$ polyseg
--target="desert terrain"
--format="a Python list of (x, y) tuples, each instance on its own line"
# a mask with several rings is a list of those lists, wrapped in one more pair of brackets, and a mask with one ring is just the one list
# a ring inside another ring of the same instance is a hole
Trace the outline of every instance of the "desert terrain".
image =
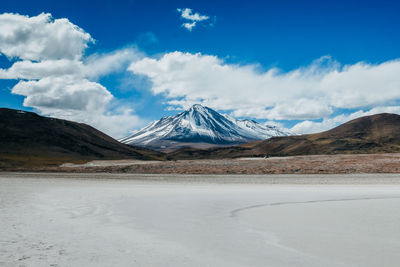
[(152, 174), (303, 174), (368, 173), (400, 173), (400, 153), (383, 153), (381, 154), (352, 154), (330, 155), (313, 155), (260, 158), (216, 159), (192, 160), (160, 161), (120, 160), (95, 160), (80, 164), (76, 164), (68, 163), (53, 167), (13, 167), (3, 168), (3, 171), (16, 171), (57, 172), (71, 172), (76, 173), (81, 172), (86, 173), (97, 172)]
[(396, 174), (309, 175), (157, 175), (93, 173), (82, 174), (70, 173), (4, 173), (0, 174), (0, 219), (2, 223), (0, 235), (0, 266), (187, 266), (292, 266), (398, 266), (400, 245), (399, 216), (398, 209), (400, 202), (400, 176)]

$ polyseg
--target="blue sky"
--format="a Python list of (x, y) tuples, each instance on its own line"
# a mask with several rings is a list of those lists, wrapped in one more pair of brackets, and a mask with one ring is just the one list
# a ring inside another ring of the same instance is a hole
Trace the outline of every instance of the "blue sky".
[[(246, 117), (286, 127), (298, 132), (312, 132), (327, 129), (354, 117), (380, 112), (399, 113), (400, 87), (399, 48), (400, 4), (395, 1), (290, 1), (98, 1), (94, 5), (92, 1), (14, 1), (2, 2), (0, 14), (13, 13), (32, 18), (42, 13), (52, 14), (52, 20), (33, 25), (30, 20), (7, 21), (7, 26), (0, 37), (0, 68), (7, 71), (15, 62), (53, 64), (55, 60), (72, 60), (72, 57), (62, 58), (66, 50), (57, 51), (50, 55), (27, 55), (23, 50), (11, 51), (4, 34), (15, 32), (29, 24), (32, 38), (52, 38), (60, 29), (49, 29), (38, 35), (42, 28), (56, 20), (64, 18), (90, 35), (94, 42), (81, 35), (62, 36), (64, 43), (73, 42), (67, 38), (77, 38), (82, 41), (74, 51), (81, 49), (83, 54), (73, 58), (75, 64), (83, 64), (89, 69), (104, 66), (95, 73), (74, 74), (67, 79), (41, 72), (39, 76), (30, 77), (17, 73), (0, 76), (0, 106), (36, 111), (42, 114), (87, 122), (117, 138), (152, 121), (166, 115), (171, 115), (191, 104), (199, 102), (237, 117)], [(190, 7), (192, 16), (197, 14), (208, 18), (197, 22), (190, 31), (181, 25), (196, 21), (182, 17), (182, 10)], [(72, 93), (64, 94), (63, 88), (54, 86), (54, 78), (57, 82), (69, 81)], [(84, 100), (85, 96), (94, 99), (89, 105)], [(114, 60), (101, 60), (115, 55)], [(78, 77), (76, 83), (71, 81), (72, 77)], [(21, 39), (19, 45), (29, 42)], [(86, 90), (77, 93), (80, 86)], [(19, 88), (13, 87), (21, 81)], [(37, 44), (32, 41), (27, 46)]]

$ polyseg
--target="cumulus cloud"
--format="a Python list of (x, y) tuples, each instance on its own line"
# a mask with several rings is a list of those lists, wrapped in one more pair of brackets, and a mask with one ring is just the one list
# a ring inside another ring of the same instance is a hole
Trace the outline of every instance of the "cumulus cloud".
[(63, 76), (55, 77), (45, 77), (39, 80), (19, 81), (13, 88), (12, 93), (27, 96), (24, 100), (24, 105), (27, 106), (39, 108), (41, 110), (47, 110), (48, 114), (52, 110), (63, 110), (65, 111), (72, 110), (103, 113), (107, 105), (112, 99), (113, 97), (107, 89), (101, 85), (95, 82), (91, 82), (86, 79), (77, 79), (67, 75)]
[(201, 15), (198, 13), (193, 13), (193, 10), (189, 8), (186, 8), (182, 9), (178, 8), (177, 10), (181, 15), (182, 18), (189, 21), (182, 24), (182, 26), (186, 28), (187, 30), (192, 31), (192, 30), (197, 24), (199, 22), (210, 19), (208, 18), (210, 17), (205, 15)]
[(65, 59), (79, 59), (88, 44), (94, 41), (90, 35), (80, 28), (72, 23), (67, 19), (53, 19), (51, 14), (43, 13), (37, 16), (30, 17), (17, 14), (5, 13), (0, 16), (0, 52), (10, 58), (17, 58), (27, 60)]
[[(335, 110), (344, 109), (355, 109), (366, 110), (376, 106), (387, 106), (400, 99), (400, 60), (389, 61), (378, 64), (370, 64), (363, 62), (343, 66), (328, 57), (324, 57), (314, 62), (310, 65), (287, 72), (283, 72), (275, 68), (264, 71), (257, 64), (249, 65), (227, 64), (217, 56), (176, 52), (164, 54), (161, 58), (144, 58), (132, 63), (129, 68), (133, 73), (146, 76), (151, 80), (153, 93), (165, 95), (170, 105), (184, 108), (194, 103), (201, 103), (217, 109), (231, 111), (234, 116), (273, 120), (312, 120), (331, 117)], [(338, 123), (329, 119), (319, 124), (311, 121), (302, 123), (293, 129), (301, 132), (325, 129)]]
[(83, 66), (81, 61), (73, 60), (59, 59), (61, 60), (49, 60), (37, 62), (33, 62), (28, 60), (18, 61), (14, 63), (10, 68), (6, 69), (0, 69), (0, 79), (40, 79), (43, 77), (55, 76), (70, 75), (79, 74)]
[(60, 60), (43, 60), (38, 62), (34, 62), (29, 60), (17, 61), (8, 69), (0, 69), (0, 79), (39, 79), (43, 77), (68, 75), (79, 78), (84, 77), (95, 79), (113, 72), (120, 71), (124, 71), (130, 62), (139, 58), (140, 52), (133, 48), (127, 48), (108, 53), (98, 54), (94, 54), (82, 60), (58, 59)]
[(110, 52), (111, 53), (95, 54), (91, 55), (84, 60), (84, 68), (83, 73), (88, 77), (93, 78), (97, 78), (108, 74), (114, 72), (125, 71), (128, 66), (130, 62), (138, 60), (144, 56), (139, 50), (133, 47), (131, 47)]
[(14, 62), (8, 69), (0, 69), (0, 79), (15, 79), (20, 81), (12, 88), (11, 93), (25, 96), (23, 104), (34, 108), (43, 114), (87, 123), (116, 137), (121, 137), (134, 127), (141, 126), (143, 122), (137, 117), (128, 106), (125, 112), (113, 111), (112, 107), (114, 103), (119, 101), (106, 88), (96, 81), (100, 77), (116, 71), (124, 71), (130, 62), (139, 58), (141, 54), (134, 48), (127, 48), (114, 51), (110, 53), (94, 54), (88, 57), (82, 56), (89, 43), (93, 43), (93, 38), (82, 29), (65, 19), (53, 19), (50, 14), (42, 14), (32, 17), (6, 13), (0, 15), (0, 52)]

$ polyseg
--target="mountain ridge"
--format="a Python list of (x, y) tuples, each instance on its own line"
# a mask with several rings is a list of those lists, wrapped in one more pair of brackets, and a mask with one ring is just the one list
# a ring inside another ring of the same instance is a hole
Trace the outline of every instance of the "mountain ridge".
[(273, 137), (267, 140), (253, 142), (241, 145), (222, 148), (212, 148), (203, 150), (197, 149), (183, 148), (168, 154), (168, 159), (204, 159), (254, 157), (278, 156), (314, 155), (328, 154), (394, 153), (400, 152), (400, 115), (387, 113), (383, 113), (361, 117), (347, 122), (327, 131), (313, 134), (290, 136)]

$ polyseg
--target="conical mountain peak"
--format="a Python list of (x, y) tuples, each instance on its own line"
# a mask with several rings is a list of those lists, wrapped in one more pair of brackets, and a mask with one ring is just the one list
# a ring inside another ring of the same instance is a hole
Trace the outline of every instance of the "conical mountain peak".
[(169, 147), (170, 143), (176, 145), (180, 143), (186, 145), (194, 144), (225, 145), (233, 145), (258, 140), (263, 140), (275, 136), (283, 136), (289, 134), (276, 128), (265, 126), (253, 121), (243, 120), (238, 120), (227, 115), (218, 113), (217, 111), (199, 104), (195, 104), (188, 109), (174, 116), (164, 117), (158, 121), (153, 122), (153, 123), (132, 135), (122, 139), (120, 141), (127, 144), (143, 146), (151, 148)]
[(189, 110), (203, 110), (205, 107), (200, 104), (195, 104), (191, 106)]
[(192, 114), (203, 114), (209, 111), (210, 110), (211, 110), (210, 108), (203, 106), (200, 104), (195, 104), (190, 107), (190, 108), (185, 111), (188, 112)]

